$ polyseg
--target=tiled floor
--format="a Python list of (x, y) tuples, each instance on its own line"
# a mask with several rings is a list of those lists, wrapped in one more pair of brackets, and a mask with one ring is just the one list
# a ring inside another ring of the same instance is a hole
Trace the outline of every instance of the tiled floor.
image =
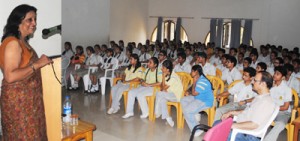
[[(141, 113), (140, 111), (136, 110), (135, 111), (135, 116), (128, 119), (122, 119), (121, 116), (124, 115), (124, 110), (123, 101), (121, 98), (121, 109), (118, 113), (111, 115), (106, 114), (108, 107), (107, 108), (109, 97), (108, 93), (110, 89), (109, 86), (105, 95), (101, 95), (100, 93), (95, 94), (91, 94), (85, 95), (82, 89), (75, 91), (68, 91), (63, 89), (62, 99), (64, 100), (65, 95), (70, 95), (72, 100), (73, 108), (73, 113), (79, 114), (80, 119), (90, 122), (95, 124), (97, 128), (93, 133), (94, 137), (94, 141), (185, 141), (189, 140), (190, 132), (186, 124), (185, 125), (184, 129), (176, 129), (176, 122), (173, 128), (169, 126), (166, 122), (160, 119), (156, 119), (156, 121), (152, 122), (147, 119), (140, 119), (139, 117)], [(286, 130), (280, 134), (279, 141), (283, 141), (286, 140)], [(201, 123), (206, 124), (207, 122), (207, 118), (205, 114), (202, 115)], [(176, 114), (175, 109), (172, 109), (172, 116), (174, 121), (176, 121)], [(194, 139), (196, 141), (202, 141), (202, 135)], [(135, 105), (135, 109), (139, 106)]]

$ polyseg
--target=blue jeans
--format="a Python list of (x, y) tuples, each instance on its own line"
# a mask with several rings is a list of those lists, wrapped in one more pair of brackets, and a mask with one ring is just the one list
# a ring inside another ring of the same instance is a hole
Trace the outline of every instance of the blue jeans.
[[(245, 134), (239, 133), (236, 135), (235, 141), (259, 141), (260, 139), (252, 135)], [(222, 120), (218, 120), (214, 122), (213, 125), (214, 126), (222, 122)], [(231, 130), (227, 139), (227, 141), (230, 141), (232, 132), (232, 130)]]

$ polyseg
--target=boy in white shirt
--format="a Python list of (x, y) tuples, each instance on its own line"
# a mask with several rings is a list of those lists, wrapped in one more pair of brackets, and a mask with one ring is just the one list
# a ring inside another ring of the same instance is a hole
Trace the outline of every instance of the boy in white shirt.
[(207, 57), (206, 53), (202, 52), (199, 52), (198, 55), (197, 61), (201, 66), (203, 70), (204, 75), (207, 75), (216, 76), (216, 67), (211, 64), (207, 62)]
[(261, 53), (257, 59), (258, 62), (265, 62), (267, 64), (271, 63), (270, 62), (270, 58), (268, 48), (265, 46), (261, 46)]
[(239, 71), (243, 71), (244, 66), (243, 68), (243, 66), (244, 54), (240, 52), (241, 53), (238, 53), (237, 61), (237, 65), (236, 66)]
[(300, 98), (300, 82), (296, 77), (292, 76), (293, 70), (294, 70), (294, 66), (290, 64), (285, 64), (284, 67), (287, 71), (287, 75), (285, 77), (286, 82), (288, 86), (296, 91)]
[(262, 62), (260, 62), (257, 64), (256, 71), (256, 72), (265, 71), (267, 70), (267, 66), (266, 63)]
[(292, 59), (292, 64), (294, 67), (294, 71), (292, 75), (297, 78), (300, 79), (300, 59), (294, 59), (293, 61)]
[(234, 97), (236, 97), (237, 98), (233, 101), (223, 106), (216, 109), (215, 119), (214, 121), (220, 120), (221, 116), (226, 113), (230, 111), (237, 110), (242, 110), (246, 108), (246, 104), (248, 103), (249, 104), (257, 94), (252, 90), (252, 85), (251, 83), (256, 74), (256, 70), (255, 69), (251, 67), (248, 67), (244, 69), (243, 74), (243, 81), (237, 83), (231, 88), (229, 90), (218, 95), (216, 96), (217, 100), (220, 100), (221, 97), (225, 97), (231, 95)]
[(287, 72), (285, 68), (281, 66), (277, 67), (274, 68), (275, 72), (273, 77), (274, 81), (273, 87), (270, 90), (270, 94), (276, 104), (280, 106), (280, 110), (277, 116), (274, 121), (275, 123), (275, 125), (271, 130), (266, 136), (264, 140), (265, 141), (276, 141), (278, 137), (278, 136), (285, 128), (285, 126), (288, 122), (290, 118), (291, 114), (291, 110), (290, 103), (292, 100), (292, 95), (291, 88), (287, 86), (286, 82), (283, 79), (284, 76), (286, 76)]
[(229, 56), (227, 59), (227, 64), (226, 62), (227, 67), (226, 65), (227, 69), (223, 72), (225, 73), (222, 72), (222, 80), (226, 80), (227, 84), (229, 84), (236, 80), (241, 80), (242, 78), (242, 76), (239, 70), (235, 67), (237, 62), (236, 58), (232, 56)]
[(189, 47), (186, 47), (185, 51), (187, 58), (186, 56), (186, 61), (190, 63), (193, 59), (193, 54), (192, 56), (193, 53), (191, 49), (191, 47), (187, 46)]
[(214, 51), (214, 55), (211, 56), (209, 60), (209, 63), (216, 66), (218, 63), (219, 65), (218, 61), (220, 60), (219, 57), (218, 52), (220, 48), (218, 47), (219, 48), (215, 48)]
[(178, 61), (177, 59), (178, 63), (175, 65), (174, 70), (176, 72), (185, 72), (190, 73), (191, 71), (191, 66), (187, 60), (186, 59), (186, 55), (183, 51), (182, 53), (178, 53)]
[(256, 68), (256, 66), (258, 62), (257, 57), (258, 59), (258, 54), (256, 50), (252, 50), (250, 54), (250, 56), (252, 60), (252, 64), (250, 66), (254, 68)]
[(141, 46), (141, 51), (140, 49), (141, 53), (139, 56), (139, 59), (141, 63), (147, 63), (147, 62), (151, 57), (151, 55), (146, 52), (146, 46), (142, 45), (144, 46)]

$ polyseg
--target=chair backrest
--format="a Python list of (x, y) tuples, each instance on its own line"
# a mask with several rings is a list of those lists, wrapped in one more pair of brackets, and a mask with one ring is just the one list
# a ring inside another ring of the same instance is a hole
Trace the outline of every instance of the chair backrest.
[(216, 76), (220, 78), (222, 78), (222, 71), (220, 69), (216, 68)]
[(215, 97), (216, 96), (219, 90), (219, 93), (223, 93), (224, 91), (224, 82), (218, 77), (216, 76), (212, 76), (208, 75), (206, 76), (212, 84), (214, 86), (212, 86), (214, 90), (213, 92)]
[(228, 87), (228, 89), (232, 88), (234, 85), (242, 81), (243, 80), (235, 80), (235, 81), (231, 83)]
[(298, 107), (299, 97), (297, 93), (294, 89), (292, 89), (292, 93), (294, 102), (293, 105), (293, 109), (297, 109)]
[(189, 73), (183, 72), (176, 72), (176, 74), (180, 77), (183, 87), (183, 89), (182, 98), (184, 94), (187, 89), (188, 89), (189, 85), (192, 85), (193, 83), (193, 79), (190, 75)]
[(98, 71), (98, 67), (93, 66), (92, 68), (91, 65), (88, 69), (88, 75), (90, 75), (90, 73), (93, 73)]
[(203, 140), (206, 141), (226, 141), (230, 132), (233, 121), (233, 119), (231, 118), (229, 118), (225, 120), (208, 130), (206, 134), (204, 135)]
[(248, 134), (258, 137), (260, 137), (262, 141), (263, 140), (268, 128), (274, 120), (276, 117), (279, 111), (279, 106), (276, 106), (273, 112), (271, 117), (267, 122), (264, 127), (259, 128), (254, 130), (249, 130), (233, 129), (232, 131), (231, 140), (229, 141), (234, 141), (237, 134), (240, 133)]

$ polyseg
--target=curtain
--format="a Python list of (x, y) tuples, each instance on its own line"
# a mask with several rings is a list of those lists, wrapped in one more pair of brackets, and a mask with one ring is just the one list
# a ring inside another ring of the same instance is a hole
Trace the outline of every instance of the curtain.
[(162, 17), (158, 17), (157, 28), (157, 36), (156, 37), (158, 38), (156, 38), (160, 43), (162, 40), (162, 28), (163, 18)]
[(248, 46), (250, 45), (250, 41), (252, 36), (252, 28), (253, 20), (245, 20), (244, 30), (243, 34), (243, 38), (242, 43)]
[(233, 48), (231, 47), (235, 48), (239, 47), (240, 43), (240, 34), (241, 20), (235, 19), (233, 19), (231, 23), (232, 23), (231, 28), (231, 37), (230, 44), (230, 48)]
[(215, 42), (216, 38), (216, 26), (217, 20), (215, 19), (211, 19), (210, 22), (210, 42)]
[(217, 24), (218, 28), (217, 26), (217, 32), (216, 39), (215, 43), (216, 47), (222, 47), (222, 43), (223, 31), (223, 19), (218, 19)]
[(177, 19), (176, 25), (175, 36), (176, 43), (178, 43), (180, 41), (181, 31), (181, 26), (182, 20), (179, 16)]

